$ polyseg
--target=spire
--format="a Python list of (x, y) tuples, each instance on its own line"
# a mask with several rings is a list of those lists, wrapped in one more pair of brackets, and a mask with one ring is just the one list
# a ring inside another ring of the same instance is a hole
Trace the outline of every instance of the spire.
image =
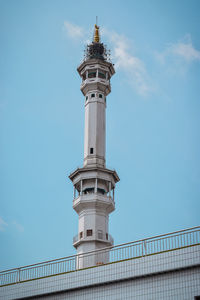
[(98, 27), (95, 23), (94, 35), (93, 42), (99, 43), (100, 42), (99, 29), (99, 25)]
[(94, 26), (94, 30), (93, 39), (91, 43), (87, 45), (85, 50), (84, 53), (84, 61), (86, 61), (89, 59), (98, 59), (106, 61), (110, 61), (110, 54), (109, 49), (108, 51), (106, 47), (100, 40), (100, 32), (99, 27), (97, 24), (97, 20), (96, 18), (96, 23)]

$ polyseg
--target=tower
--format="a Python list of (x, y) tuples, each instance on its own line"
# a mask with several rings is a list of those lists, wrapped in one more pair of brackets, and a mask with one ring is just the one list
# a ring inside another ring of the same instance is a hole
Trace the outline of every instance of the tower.
[[(113, 243), (113, 239), (109, 233), (109, 215), (115, 208), (115, 201), (114, 196), (115, 184), (120, 180), (115, 170), (106, 169), (105, 152), (106, 116), (106, 97), (111, 91), (110, 80), (115, 71), (113, 65), (108, 59), (107, 51), (104, 44), (100, 42), (99, 27), (95, 24), (93, 42), (87, 46), (84, 60), (79, 66), (77, 70), (82, 79), (81, 90), (85, 98), (85, 123), (84, 146), (84, 160), (83, 167), (75, 170), (69, 177), (73, 184), (74, 188), (73, 208), (77, 213), (79, 217), (78, 235), (73, 238), (73, 245), (77, 250), (77, 254), (80, 254), (108, 247), (112, 247)], [(89, 261), (85, 258), (78, 265), (79, 268), (97, 264), (101, 264), (108, 261), (108, 255), (99, 256), (97, 255)]]

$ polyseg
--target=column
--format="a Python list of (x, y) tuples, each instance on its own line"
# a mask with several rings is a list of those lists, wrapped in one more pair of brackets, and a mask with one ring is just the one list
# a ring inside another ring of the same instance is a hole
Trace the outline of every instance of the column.
[(81, 179), (80, 186), (80, 195), (82, 195), (82, 181)]
[(111, 197), (111, 182), (109, 182), (109, 197)]
[(96, 177), (95, 182), (95, 193), (97, 193), (97, 191), (98, 179)]

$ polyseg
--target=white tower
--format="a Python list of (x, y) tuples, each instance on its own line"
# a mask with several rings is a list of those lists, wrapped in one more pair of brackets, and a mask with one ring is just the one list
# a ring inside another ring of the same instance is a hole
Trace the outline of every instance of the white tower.
[[(111, 92), (110, 79), (115, 72), (113, 65), (107, 58), (107, 52), (105, 46), (100, 42), (99, 33), (99, 27), (95, 24), (94, 38), (92, 43), (87, 46), (85, 58), (77, 69), (82, 79), (81, 90), (85, 98), (85, 126), (84, 149), (84, 163), (83, 168), (76, 169), (69, 177), (73, 183), (74, 187), (74, 194), (73, 207), (79, 217), (78, 235), (74, 237), (73, 244), (79, 254), (108, 247), (113, 245), (113, 239), (109, 233), (108, 224), (109, 226), (109, 215), (115, 208), (114, 192), (115, 184), (120, 180), (115, 170), (107, 169), (105, 165), (105, 135), (106, 123), (105, 125), (106, 96)], [(108, 255), (100, 256), (97, 255), (89, 260), (85, 258), (79, 263), (79, 268), (86, 267), (92, 265), (104, 263), (108, 261)]]

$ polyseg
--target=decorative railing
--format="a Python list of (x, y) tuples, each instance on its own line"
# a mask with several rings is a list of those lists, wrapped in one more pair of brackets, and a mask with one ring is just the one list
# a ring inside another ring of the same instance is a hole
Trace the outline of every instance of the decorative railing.
[(102, 194), (98, 192), (94, 193), (96, 192), (90, 192), (92, 193), (84, 194), (80, 195), (80, 193), (74, 200), (73, 198), (73, 202), (74, 206), (79, 200), (85, 201), (84, 200), (86, 201), (91, 199), (92, 200), (97, 197), (99, 198), (97, 199), (101, 199), (105, 201), (112, 202), (113, 204), (115, 203), (112, 196), (108, 194)]
[(12, 284), (35, 279), (66, 273), (73, 271), (77, 271), (86, 267), (97, 266), (121, 261), (129, 259), (138, 258), (146, 256), (179, 249), (196, 245), (200, 245), (200, 226), (196, 227), (171, 233), (154, 237), (144, 239), (112, 247), (105, 248), (100, 250), (71, 256), (36, 264), (0, 272), (0, 286)]
[(109, 85), (110, 84), (109, 80), (103, 79), (101, 79), (96, 77), (94, 78), (90, 79), (92, 78), (85, 79), (81, 84), (81, 88), (82, 87), (89, 83), (96, 82), (101, 82), (105, 84), (105, 85)]
[(103, 231), (102, 233), (97, 231), (92, 234), (92, 236), (87, 236), (85, 232), (83, 232), (83, 234), (81, 238), (80, 239), (80, 235), (78, 235), (78, 234), (73, 237), (73, 244), (77, 243), (78, 242), (84, 240), (84, 241), (88, 240), (86, 241), (95, 240), (93, 239), (98, 240), (105, 242), (108, 242), (113, 245), (114, 241), (111, 235), (109, 234), (103, 234)]

